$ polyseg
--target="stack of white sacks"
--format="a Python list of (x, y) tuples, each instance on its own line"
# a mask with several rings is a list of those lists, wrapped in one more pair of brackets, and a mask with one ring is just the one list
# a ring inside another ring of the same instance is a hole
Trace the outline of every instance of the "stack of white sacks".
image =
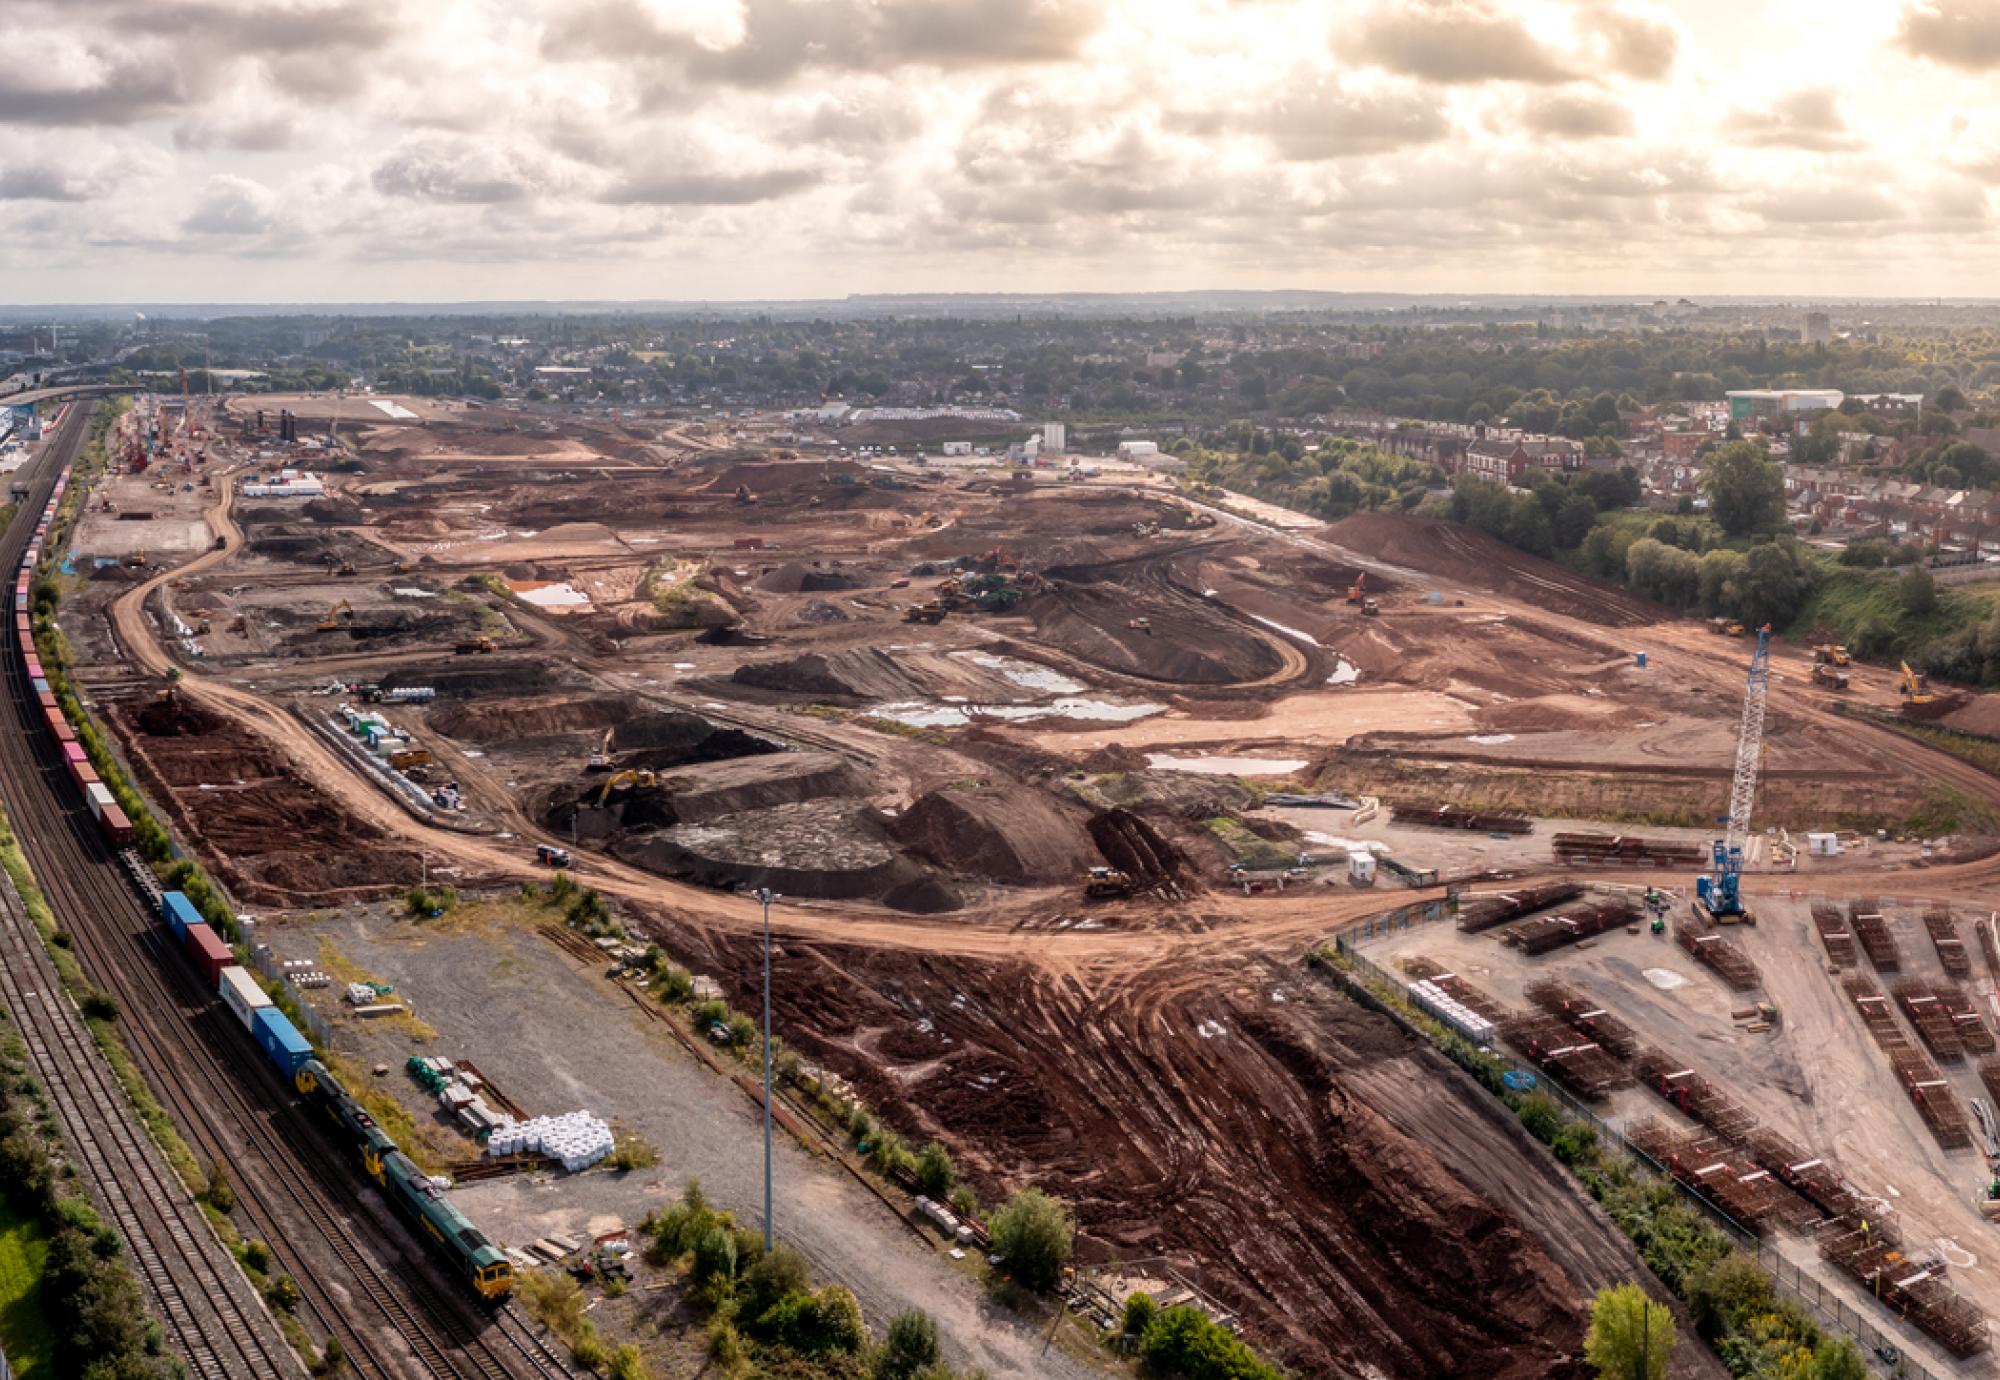
[(609, 1155), (614, 1147), (612, 1131), (604, 1121), (587, 1112), (578, 1111), (554, 1117), (537, 1117), (525, 1122), (506, 1121), (492, 1131), (487, 1142), (488, 1153), (496, 1156), (524, 1152), (544, 1154), (559, 1161), (565, 1170), (573, 1172), (590, 1167)]

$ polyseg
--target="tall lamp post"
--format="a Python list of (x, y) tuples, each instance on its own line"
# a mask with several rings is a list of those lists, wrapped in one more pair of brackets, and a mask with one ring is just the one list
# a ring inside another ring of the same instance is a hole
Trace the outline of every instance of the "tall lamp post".
[(772, 1105), (771, 1002), (771, 934), (770, 907), (779, 897), (767, 887), (758, 889), (752, 896), (762, 905), (764, 933), (763, 958), (763, 1064), (764, 1086), (763, 1106), (764, 1134), (764, 1248), (767, 1254), (773, 1249)]

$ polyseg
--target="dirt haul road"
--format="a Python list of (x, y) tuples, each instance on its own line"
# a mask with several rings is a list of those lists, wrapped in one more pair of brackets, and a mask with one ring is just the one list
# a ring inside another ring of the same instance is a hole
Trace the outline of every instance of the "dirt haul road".
[[(1576, 1375), (1588, 1290), (1607, 1279), (1645, 1275), (1626, 1242), (1480, 1092), (1381, 1021), (1318, 991), (1296, 965), (1303, 948), (1385, 903), (1369, 893), (1294, 894), (1251, 902), (1228, 894), (1174, 906), (1127, 904), (1092, 912), (1093, 928), (1075, 928), (1067, 892), (1011, 893), (977, 919), (925, 920), (833, 903), (779, 908), (786, 1020), (794, 1039), (861, 1083), (881, 1107), (948, 1140), (989, 1189), (1040, 1181), (1076, 1204), (1085, 1230), (1130, 1258), (1164, 1251), (1200, 1261), (1217, 1293), (1245, 1314), (1252, 1334), (1308, 1374), (1373, 1367), (1400, 1376)], [(530, 876), (530, 834), (509, 843), (430, 829), (404, 814), (279, 706), (196, 670), (181, 693), (280, 746), (297, 770), (360, 818), (459, 867), (468, 880)], [(583, 859), (578, 876), (662, 923), (682, 954), (708, 953), (739, 999), (748, 993), (759, 908), (741, 897), (686, 887), (602, 858)], [(127, 594), (111, 610), (118, 636), (137, 665), (161, 674), (171, 665), (141, 607), (151, 587), (225, 559), (242, 541), (225, 494), (212, 516), (225, 547)], [(1643, 632), (1667, 674), (1739, 692), (1743, 673), (1699, 633), (1661, 624)], [(1601, 622), (1568, 618), (1537, 603), (1492, 594), (1480, 600), (1512, 618), (1553, 624), (1611, 656), (1623, 651)], [(1939, 777), (1992, 800), (2000, 788), (1966, 766), (1896, 739), (1896, 747)], [(1987, 861), (1913, 875), (1902, 889), (1976, 888), (2000, 875), (2000, 864)], [(954, 1040), (951, 1049), (924, 1048), (911, 1011)], [(1357, 559), (1335, 544), (1285, 535), (1330, 558)], [(1684, 1349), (1688, 1374), (1717, 1374), (1698, 1351)], [(1898, 883), (1875, 873), (1850, 885), (1875, 892)], [(1784, 878), (1755, 878), (1750, 889), (1783, 887)]]

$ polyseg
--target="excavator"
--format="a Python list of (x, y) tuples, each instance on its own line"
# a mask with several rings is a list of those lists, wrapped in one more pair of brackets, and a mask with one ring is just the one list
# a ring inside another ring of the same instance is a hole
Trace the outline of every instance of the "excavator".
[(754, 505), (759, 501), (756, 495), (747, 484), (739, 484), (734, 492), (733, 501), (739, 506), (750, 506)]
[(329, 608), (328, 614), (316, 625), (316, 631), (322, 632), (335, 631), (341, 628), (344, 623), (351, 624), (354, 614), (354, 610), (350, 602), (344, 599)]
[(1357, 574), (1356, 578), (1347, 591), (1345, 602), (1350, 605), (1360, 605), (1364, 602), (1367, 574), (1364, 570)]
[(1130, 896), (1135, 888), (1134, 878), (1120, 870), (1106, 866), (1092, 866), (1084, 882), (1084, 894), (1087, 899), (1110, 899)]
[(597, 803), (599, 807), (605, 805), (614, 790), (633, 788), (645, 789), (654, 787), (657, 781), (653, 771), (641, 769), (627, 769), (618, 772), (609, 777), (600, 793)]
[(613, 765), (609, 752), (615, 728), (607, 727), (598, 746), (590, 755), (587, 761), (585, 770), (590, 772), (607, 771), (611, 770)]
[(1905, 661), (1900, 663), (1901, 679), (1901, 694), (1905, 705), (1920, 706), (1932, 704), (1937, 696), (1929, 689), (1922, 676), (1917, 673)]

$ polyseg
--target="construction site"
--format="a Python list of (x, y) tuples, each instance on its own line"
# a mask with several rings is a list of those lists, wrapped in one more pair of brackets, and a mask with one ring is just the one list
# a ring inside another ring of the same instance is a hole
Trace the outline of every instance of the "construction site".
[[(1377, 512), (1318, 527), (1146, 480), (731, 447), (690, 429), (381, 397), (239, 397), (172, 418), (145, 404), (122, 420), (73, 542), (60, 615), (77, 682), (175, 834), (302, 959), (323, 923), (508, 1087), (588, 1087), (593, 1069), (539, 1016), (509, 1043), (477, 1013), (520, 997), (515, 973), (420, 958), (391, 899), (423, 879), (498, 897), (560, 864), (745, 1010), (761, 967), (759, 887), (774, 892), (773, 1006), (785, 1043), (836, 1074), (910, 1142), (939, 1138), (987, 1199), (1041, 1184), (1075, 1212), (1086, 1262), (1167, 1258), (1260, 1347), (1299, 1372), (1578, 1377), (1592, 1291), (1646, 1273), (1631, 1245), (1501, 1106), (1430, 1048), (1313, 975), (1305, 953), (1359, 919), (1421, 899), (1448, 900), (1448, 919), (1368, 942), (1366, 958), (1489, 1026), (1493, 1046), (1596, 1109), (1647, 1155), (1907, 1337), (1937, 1374), (1989, 1374), (1985, 1316), (2000, 1306), (1981, 1204), (1999, 1142), (1991, 910), (2000, 781), (1898, 727), (1908, 717), (1971, 725), (1992, 712), (1848, 660), (1716, 630), (1454, 526)], [(566, 970), (573, 958), (532, 930), (508, 936), (509, 953)], [(1742, 795), (1748, 680), (1756, 707), (1751, 798)], [(545, 1001), (619, 1000), (566, 978)], [(1676, 1374), (1721, 1376), (1715, 1360), (1683, 1347)]]

